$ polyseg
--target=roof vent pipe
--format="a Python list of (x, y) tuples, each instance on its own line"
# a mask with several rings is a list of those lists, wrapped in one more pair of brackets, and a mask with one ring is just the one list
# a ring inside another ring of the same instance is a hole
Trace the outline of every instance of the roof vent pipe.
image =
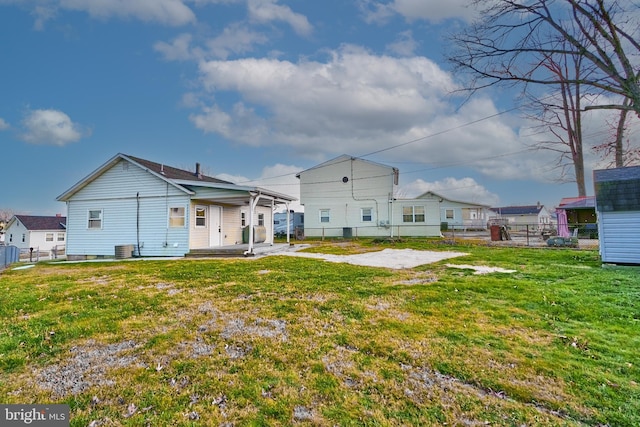
[(199, 180), (200, 178), (201, 180), (202, 176), (200, 167), (200, 163), (196, 163), (196, 169), (195, 174)]

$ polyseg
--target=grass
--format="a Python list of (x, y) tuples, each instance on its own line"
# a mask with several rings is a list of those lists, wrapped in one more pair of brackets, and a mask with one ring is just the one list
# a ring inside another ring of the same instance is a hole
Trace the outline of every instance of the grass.
[[(438, 240), (408, 240), (385, 243), (362, 239), (349, 243), (319, 242), (310, 250), (335, 254), (349, 254), (389, 247), (428, 250), (451, 250), (469, 253), (464, 257), (401, 271), (322, 262), (314, 259), (278, 256), (253, 259), (239, 259), (38, 264), (30, 269), (5, 271), (0, 277), (0, 392), (4, 403), (69, 403), (72, 426), (101, 425), (339, 425), (343, 426), (440, 425), (585, 425), (640, 426), (640, 334), (640, 281), (637, 268), (602, 268), (596, 250), (500, 248), (477, 245), (451, 245)], [(495, 266), (517, 272), (476, 275), (473, 271), (446, 267), (447, 263)]]

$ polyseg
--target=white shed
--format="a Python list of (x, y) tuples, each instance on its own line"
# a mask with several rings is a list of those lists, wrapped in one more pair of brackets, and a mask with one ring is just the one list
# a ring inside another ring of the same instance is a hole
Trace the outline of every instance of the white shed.
[(600, 243), (600, 253), (602, 261), (606, 263), (640, 265), (640, 166), (593, 171), (596, 200), (596, 211), (598, 219), (598, 228)]

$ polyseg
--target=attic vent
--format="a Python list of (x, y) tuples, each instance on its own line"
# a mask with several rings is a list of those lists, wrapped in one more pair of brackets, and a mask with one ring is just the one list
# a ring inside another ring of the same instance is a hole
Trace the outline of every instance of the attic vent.
[(126, 170), (125, 171), (129, 170), (129, 163), (125, 161), (123, 161), (122, 164), (122, 170)]

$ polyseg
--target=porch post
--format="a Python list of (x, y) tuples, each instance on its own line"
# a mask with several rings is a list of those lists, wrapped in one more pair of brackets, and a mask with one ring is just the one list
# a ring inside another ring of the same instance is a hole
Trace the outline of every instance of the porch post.
[(274, 217), (275, 205), (275, 201), (273, 198), (271, 201), (271, 217), (270, 221), (271, 221), (270, 227), (271, 233), (271, 240), (270, 238), (271, 246), (275, 245), (274, 244)]
[(289, 203), (286, 203), (286, 214), (287, 212), (286, 219), (286, 239), (288, 244), (290, 244), (290, 232), (289, 234), (290, 228), (290, 216)]
[(260, 197), (260, 193), (249, 192), (250, 198), (249, 224), (249, 235), (248, 250), (244, 254), (245, 256), (254, 255), (254, 211)]

